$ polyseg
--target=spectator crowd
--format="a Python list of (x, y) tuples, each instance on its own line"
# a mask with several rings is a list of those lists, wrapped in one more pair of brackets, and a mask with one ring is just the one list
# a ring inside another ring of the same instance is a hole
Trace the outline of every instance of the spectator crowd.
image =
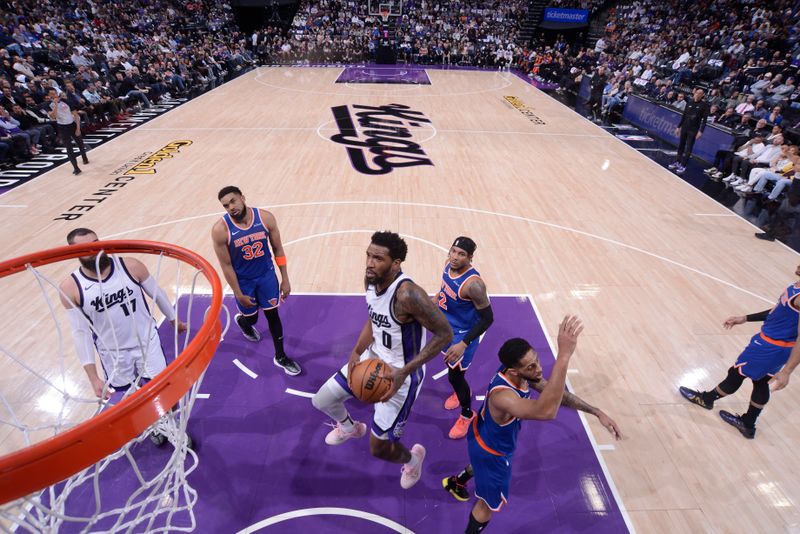
[(522, 49), (515, 41), (527, 13), (528, 2), (524, 0), (494, 1), (466, 0), (443, 2), (433, 2), (426, 0), (407, 0), (403, 2), (401, 14), (384, 22), (380, 16), (369, 11), (369, 3), (350, 0), (303, 0), (288, 30), (285, 34), (279, 27), (270, 27), (252, 36), (260, 60), (272, 63), (354, 63), (375, 61), (378, 47), (383, 44), (395, 48), (399, 59), (407, 63), (485, 66), (509, 66)]
[(0, 165), (7, 167), (57, 145), (54, 97), (66, 103), (79, 116), (81, 132), (90, 132), (139, 108), (147, 108), (163, 99), (197, 94), (247, 69), (254, 61), (241, 34), (235, 28), (230, 7), (220, 0), (196, 0), (186, 3), (169, 0), (138, 0), (122, 2), (107, 0), (78, 0), (69, 3), (50, 0), (17, 0), (0, 14)]

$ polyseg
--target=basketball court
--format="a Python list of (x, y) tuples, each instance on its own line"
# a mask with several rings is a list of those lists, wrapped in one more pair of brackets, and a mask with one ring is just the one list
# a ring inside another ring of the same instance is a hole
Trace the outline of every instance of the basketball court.
[[(252, 345), (235, 328), (228, 330), (207, 372), (188, 427), (198, 441), (198, 466), (188, 480), (198, 490), (197, 532), (273, 531), (306, 527), (328, 532), (459, 532), (466, 524), (470, 504), (456, 502), (441, 489), (441, 480), (467, 463), (466, 444), (445, 437), (454, 416), (440, 407), (449, 392), (442, 361), (432, 360), (403, 441), (423, 443), (429, 451), (420, 483), (409, 491), (399, 489), (399, 467), (370, 458), (366, 439), (331, 448), (323, 443), (327, 422), (306, 398), (347, 359), (367, 311), (362, 296), (364, 253), (372, 231), (388, 228), (405, 236), (410, 250), (403, 270), (431, 294), (437, 289), (447, 249), (455, 236), (468, 234), (479, 245), (474, 259), (492, 297), (498, 319), (487, 333), (468, 378), (475, 396), (481, 396), (497, 363), (496, 350), (508, 336), (528, 337), (550, 369), (553, 348), (548, 340), (565, 314), (578, 314), (586, 324), (568, 374), (571, 390), (618, 421), (625, 439), (616, 443), (596, 419), (563, 408), (554, 423), (525, 422), (517, 450), (509, 503), (488, 527), (491, 532), (524, 532), (535, 526), (546, 532), (800, 532), (800, 462), (795, 454), (798, 384), (774, 395), (759, 421), (757, 439), (748, 442), (716, 415), (717, 408), (741, 412), (749, 399), (749, 385), (708, 412), (684, 402), (677, 386), (708, 388), (719, 381), (758, 326), (752, 323), (725, 332), (724, 318), (764, 310), (794, 278), (798, 255), (780, 244), (753, 239), (756, 228), (641, 154), (509, 72), (368, 67), (259, 68), (93, 149), (80, 177), (64, 165), (1, 196), (5, 258), (63, 245), (67, 232), (80, 225), (94, 229), (105, 239), (143, 239), (169, 242), (194, 250), (217, 265), (211, 245), (210, 227), (222, 213), (216, 194), (224, 185), (239, 185), (250, 205), (271, 210), (277, 218), (287, 255), (293, 292), (282, 311), (289, 353), (305, 370), (292, 379), (272, 364), (269, 338)], [(58, 341), (34, 278), (19, 275), (2, 281), (3, 348), (30, 356), (38, 373), (62, 376), (54, 358)], [(0, 377), (3, 394), (21, 407), (30, 425), (53, 407), (41, 399), (52, 396), (13, 370)], [(68, 387), (92, 394), (76, 358), (65, 358)], [(173, 298), (191, 289), (170, 264), (161, 273)], [(55, 281), (67, 275), (77, 264), (72, 260), (47, 270)], [(0, 435), (3, 453), (14, 450), (18, 440), (9, 431)], [(366, 419), (369, 410), (349, 401), (355, 415)], [(73, 351), (68, 332), (64, 351)]]

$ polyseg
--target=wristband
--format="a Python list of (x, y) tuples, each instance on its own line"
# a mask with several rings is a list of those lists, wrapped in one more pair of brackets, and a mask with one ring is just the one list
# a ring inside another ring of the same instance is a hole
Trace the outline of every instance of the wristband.
[(276, 265), (280, 267), (283, 267), (287, 265), (287, 260), (285, 256), (276, 256), (275, 259)]

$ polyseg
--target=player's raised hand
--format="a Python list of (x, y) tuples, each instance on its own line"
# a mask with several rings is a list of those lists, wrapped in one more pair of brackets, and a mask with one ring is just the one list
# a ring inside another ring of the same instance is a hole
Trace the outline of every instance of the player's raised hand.
[(172, 326), (177, 328), (177, 332), (179, 333), (183, 333), (187, 331), (187, 327), (186, 323), (176, 318), (175, 320), (171, 321)]
[(746, 316), (731, 316), (726, 319), (723, 325), (724, 329), (730, 329), (736, 325), (743, 324), (746, 320)]
[(558, 357), (569, 356), (573, 353), (577, 345), (577, 341), (578, 337), (583, 330), (583, 325), (580, 319), (576, 316), (567, 315), (559, 326), (559, 330), (557, 339), (558, 349)]

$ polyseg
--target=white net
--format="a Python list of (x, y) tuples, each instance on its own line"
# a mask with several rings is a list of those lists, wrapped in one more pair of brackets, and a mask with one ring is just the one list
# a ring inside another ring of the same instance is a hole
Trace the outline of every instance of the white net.
[[(106, 312), (112, 301), (124, 310), (128, 323), (100, 323), (84, 312), (84, 324), (90, 329), (99, 359), (98, 374), (103, 383), (99, 399), (75, 351), (66, 309), (59, 300), (69, 299), (55, 280), (67, 280), (79, 265), (76, 259), (53, 263), (0, 279), (0, 294), (8, 296), (0, 306), (0, 318), (8, 327), (0, 340), (0, 364), (5, 371), (0, 379), (0, 457), (72, 429), (85, 421), (113, 410), (158, 375), (152, 373), (151, 361), (167, 362), (185, 350), (206, 318), (211, 286), (201, 271), (179, 260), (166, 258), (163, 253), (159, 256), (122, 254), (124, 258), (134, 257), (147, 266), (155, 283), (169, 295), (177, 321), (158, 326), (160, 312), (147, 291), (116, 291), (111, 281), (98, 277), (99, 310)], [(171, 409), (164, 407), (162, 416), (121, 448), (51, 486), (0, 505), (0, 531), (7, 532), (161, 532), (192, 531), (196, 527), (193, 509), (198, 497), (188, 478), (198, 465), (189, 421), (202, 381), (202, 375)], [(120, 387), (120, 378), (130, 363), (134, 371), (125, 387)], [(98, 254), (95, 259), (98, 273), (101, 269)], [(164, 286), (161, 280), (175, 281)]]

